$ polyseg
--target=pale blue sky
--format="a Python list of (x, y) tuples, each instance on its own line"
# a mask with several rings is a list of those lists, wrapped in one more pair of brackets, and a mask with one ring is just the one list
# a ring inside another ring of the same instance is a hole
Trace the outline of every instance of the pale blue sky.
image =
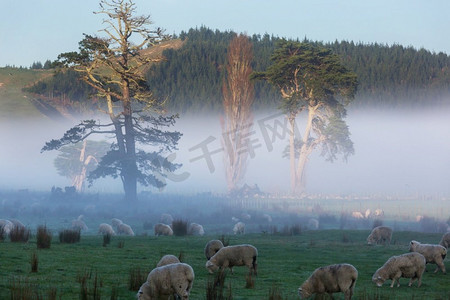
[[(139, 14), (151, 15), (155, 27), (165, 27), (168, 33), (175, 33), (195, 27), (205, 26), (214, 29), (263, 34), (268, 33), (280, 37), (307, 39), (326, 41), (343, 40), (367, 43), (398, 44), (450, 54), (450, 40), (449, 36), (450, 24), (450, 1), (446, 0), (311, 0), (280, 0), (276, 1), (256, 0), (135, 0)], [(35, 61), (55, 60), (59, 53), (76, 50), (83, 33), (94, 34), (103, 27), (102, 16), (92, 14), (99, 9), (97, 0), (1, 0), (0, 19), (0, 67), (7, 65), (24, 66), (28, 67)]]

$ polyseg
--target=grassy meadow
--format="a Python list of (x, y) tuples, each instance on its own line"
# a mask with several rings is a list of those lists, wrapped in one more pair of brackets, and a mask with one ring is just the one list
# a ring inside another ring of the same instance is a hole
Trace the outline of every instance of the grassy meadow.
[[(254, 288), (245, 288), (247, 269), (243, 267), (234, 267), (234, 274), (226, 273), (224, 297), (231, 291), (232, 299), (298, 299), (297, 289), (315, 268), (330, 264), (346, 262), (352, 264), (358, 269), (359, 275), (355, 291), (354, 299), (450, 299), (449, 275), (434, 273), (435, 265), (428, 265), (420, 289), (415, 283), (411, 288), (407, 286), (409, 279), (401, 279), (401, 287), (390, 289), (388, 280), (380, 289), (371, 282), (372, 275), (390, 256), (407, 252), (409, 240), (415, 239), (422, 242), (439, 243), (442, 233), (394, 232), (392, 245), (388, 246), (370, 246), (365, 243), (369, 230), (319, 230), (317, 231), (304, 231), (297, 235), (255, 233), (238, 236), (231, 235), (185, 236), (156, 237), (152, 235), (141, 235), (133, 237), (113, 236), (109, 244), (103, 247), (103, 237), (99, 235), (82, 235), (80, 242), (73, 244), (61, 244), (56, 233), (53, 233), (53, 241), (49, 249), (37, 249), (35, 236), (27, 243), (13, 243), (7, 240), (0, 243), (0, 299), (11, 299), (11, 287), (22, 287), (22, 289), (39, 293), (41, 298), (28, 299), (81, 299), (81, 280), (85, 278), (87, 291), (92, 294), (96, 285), (97, 298), (92, 297), (87, 299), (134, 299), (136, 291), (129, 291), (130, 274), (139, 271), (144, 278), (164, 254), (181, 255), (181, 260), (194, 268), (195, 277), (190, 299), (206, 299), (206, 288), (208, 281), (214, 278), (205, 268), (204, 246), (211, 239), (223, 238), (232, 245), (246, 243), (252, 244), (258, 248), (258, 276), (254, 277)], [(32, 254), (37, 254), (38, 264), (38, 272), (31, 272)], [(282, 297), (277, 298), (269, 296), (272, 289), (280, 291)], [(343, 294), (335, 294), (335, 298), (343, 300)], [(450, 265), (446, 259), (446, 267), (450, 270)]]

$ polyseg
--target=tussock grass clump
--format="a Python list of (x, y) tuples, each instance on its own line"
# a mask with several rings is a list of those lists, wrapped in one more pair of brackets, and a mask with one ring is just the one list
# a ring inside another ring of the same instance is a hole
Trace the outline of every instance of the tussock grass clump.
[(31, 236), (31, 231), (28, 229), (24, 227), (18, 226), (14, 226), (10, 233), (10, 238), (11, 242), (22, 242), (27, 243)]
[(13, 277), (9, 280), (10, 298), (12, 300), (42, 300), (44, 299), (40, 292), (38, 287), (30, 283), (25, 279)]
[[(103, 284), (101, 280), (98, 276), (97, 273), (93, 274), (92, 270), (85, 270), (77, 276), (77, 280), (80, 285), (80, 300), (101, 300), (101, 288)], [(90, 280), (92, 282), (90, 285)]]
[(106, 247), (109, 243), (110, 245), (111, 239), (111, 235), (109, 234), (104, 234), (103, 237), (103, 247)]
[(138, 291), (142, 284), (147, 280), (147, 276), (148, 274), (140, 269), (139, 267), (134, 267), (136, 268), (131, 268), (129, 274), (129, 280), (128, 289), (131, 291)]
[(247, 274), (246, 277), (246, 283), (245, 288), (250, 289), (254, 288), (255, 284), (255, 282), (251, 274)]
[(77, 230), (67, 229), (59, 232), (59, 239), (60, 243), (66, 243), (70, 244), (80, 242), (80, 230)]
[(33, 252), (31, 255), (31, 262), (30, 260), (31, 266), (31, 272), (36, 273), (38, 272), (38, 263), (39, 263), (37, 254), (35, 253), (37, 252)]
[(50, 230), (44, 225), (40, 225), (37, 229), (37, 236), (36, 234), (37, 242), (37, 248), (40, 249), (49, 249), (51, 245), (52, 238), (52, 234)]
[(174, 235), (179, 236), (186, 236), (188, 231), (188, 221), (186, 221), (181, 219), (177, 219), (172, 222), (172, 228)]
[(5, 232), (3, 227), (0, 227), (0, 242), (4, 241), (6, 236)]
[(125, 242), (123, 241), (119, 241), (117, 247), (121, 249), (122, 248), (124, 248), (125, 244)]
[(219, 239), (222, 243), (224, 246), (225, 247), (229, 246), (230, 243), (230, 239), (229, 238), (225, 239), (225, 235), (221, 235), (221, 237)]
[(271, 285), (273, 286), (269, 289), (269, 295), (268, 299), (271, 300), (284, 300), (283, 296), (279, 287), (275, 285)]
[(216, 272), (213, 278), (209, 277), (207, 282), (206, 289), (206, 300), (229, 300), (233, 299), (232, 295), (232, 291), (231, 284), (228, 285), (227, 291), (228, 291), (227, 295), (224, 295), (224, 291), (226, 275), (226, 271), (218, 271), (220, 272)]

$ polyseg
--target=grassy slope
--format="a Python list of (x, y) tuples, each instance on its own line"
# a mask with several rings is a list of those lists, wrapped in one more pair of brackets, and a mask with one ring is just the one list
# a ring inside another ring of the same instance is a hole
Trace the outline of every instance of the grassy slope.
[[(364, 230), (356, 231), (325, 230), (305, 232), (301, 235), (292, 237), (288, 236), (253, 234), (242, 236), (229, 236), (230, 244), (250, 243), (256, 246), (259, 252), (258, 267), (258, 275), (255, 279), (255, 289), (244, 289), (246, 268), (236, 267), (233, 275), (227, 274), (226, 285), (231, 283), (233, 299), (269, 299), (269, 289), (274, 285), (279, 287), (285, 299), (298, 299), (297, 289), (315, 268), (328, 264), (344, 262), (353, 264), (359, 270), (359, 278), (356, 285), (355, 299), (450, 299), (450, 290), (447, 275), (433, 273), (434, 266), (428, 266), (428, 270), (424, 275), (422, 287), (407, 288), (408, 279), (401, 280), (402, 287), (391, 289), (386, 282), (382, 288), (377, 288), (371, 281), (371, 275), (391, 256), (406, 252), (408, 243), (412, 239), (434, 243), (440, 239), (441, 234), (427, 234), (408, 232), (394, 232), (395, 244), (390, 246), (369, 246), (365, 244), (365, 239), (369, 232)], [(0, 281), (0, 299), (9, 299), (9, 285), (12, 278), (24, 280), (39, 286), (39, 290), (44, 296), (51, 287), (56, 288), (63, 299), (79, 299), (80, 286), (77, 280), (77, 276), (91, 270), (100, 277), (102, 284), (102, 299), (108, 299), (113, 287), (117, 288), (119, 299), (133, 299), (135, 293), (127, 290), (130, 269), (139, 267), (146, 273), (152, 269), (162, 255), (184, 253), (182, 261), (191, 265), (195, 272), (195, 279), (190, 299), (206, 299), (205, 292), (206, 283), (212, 276), (208, 274), (204, 266), (206, 261), (203, 253), (204, 245), (210, 240), (219, 236), (191, 237), (160, 237), (148, 236), (126, 237), (113, 237), (110, 245), (102, 247), (102, 236), (82, 236), (82, 242), (71, 245), (58, 243), (56, 236), (50, 249), (37, 251), (35, 241), (26, 244), (0, 243), (0, 270), (2, 274)], [(37, 252), (39, 259), (39, 273), (30, 273), (30, 257), (33, 252)], [(119, 241), (124, 241), (124, 248), (117, 247)], [(92, 286), (93, 278), (88, 283)], [(342, 293), (337, 298), (343, 299)]]
[(52, 71), (48, 70), (34, 70), (10, 68), (0, 68), (0, 120), (5, 119), (12, 119), (28, 117), (38, 117), (42, 115), (34, 106), (30, 101), (29, 94), (22, 92), (22, 88), (31, 84), (43, 78), (52, 74)]

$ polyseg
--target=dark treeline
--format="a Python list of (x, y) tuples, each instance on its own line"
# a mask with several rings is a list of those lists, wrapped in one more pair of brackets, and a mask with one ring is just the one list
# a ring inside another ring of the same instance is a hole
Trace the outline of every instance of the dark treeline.
[[(343, 63), (357, 74), (359, 83), (358, 95), (352, 105), (356, 107), (376, 106), (409, 107), (448, 103), (450, 92), (450, 57), (442, 52), (437, 54), (426, 50), (398, 45), (364, 44), (344, 41), (329, 43), (322, 43), (304, 40), (330, 48), (342, 58)], [(180, 112), (205, 110), (220, 110), (222, 106), (222, 86), (225, 74), (225, 63), (227, 47), (236, 33), (216, 31), (204, 27), (180, 33), (179, 38), (185, 42), (180, 49), (167, 49), (163, 53), (167, 59), (159, 64), (152, 65), (147, 72), (146, 77), (150, 86), (158, 97), (165, 98), (169, 109)], [(86, 85), (74, 82), (74, 74), (70, 72), (57, 72), (51, 81), (36, 84), (30, 91), (46, 95), (57, 93), (69, 97), (73, 101), (82, 101), (90, 92)], [(254, 55), (253, 68), (256, 72), (264, 70), (271, 64), (270, 58), (279, 38), (266, 34), (249, 36), (253, 46)], [(280, 98), (277, 92), (264, 82), (255, 82), (255, 108), (276, 107)]]

